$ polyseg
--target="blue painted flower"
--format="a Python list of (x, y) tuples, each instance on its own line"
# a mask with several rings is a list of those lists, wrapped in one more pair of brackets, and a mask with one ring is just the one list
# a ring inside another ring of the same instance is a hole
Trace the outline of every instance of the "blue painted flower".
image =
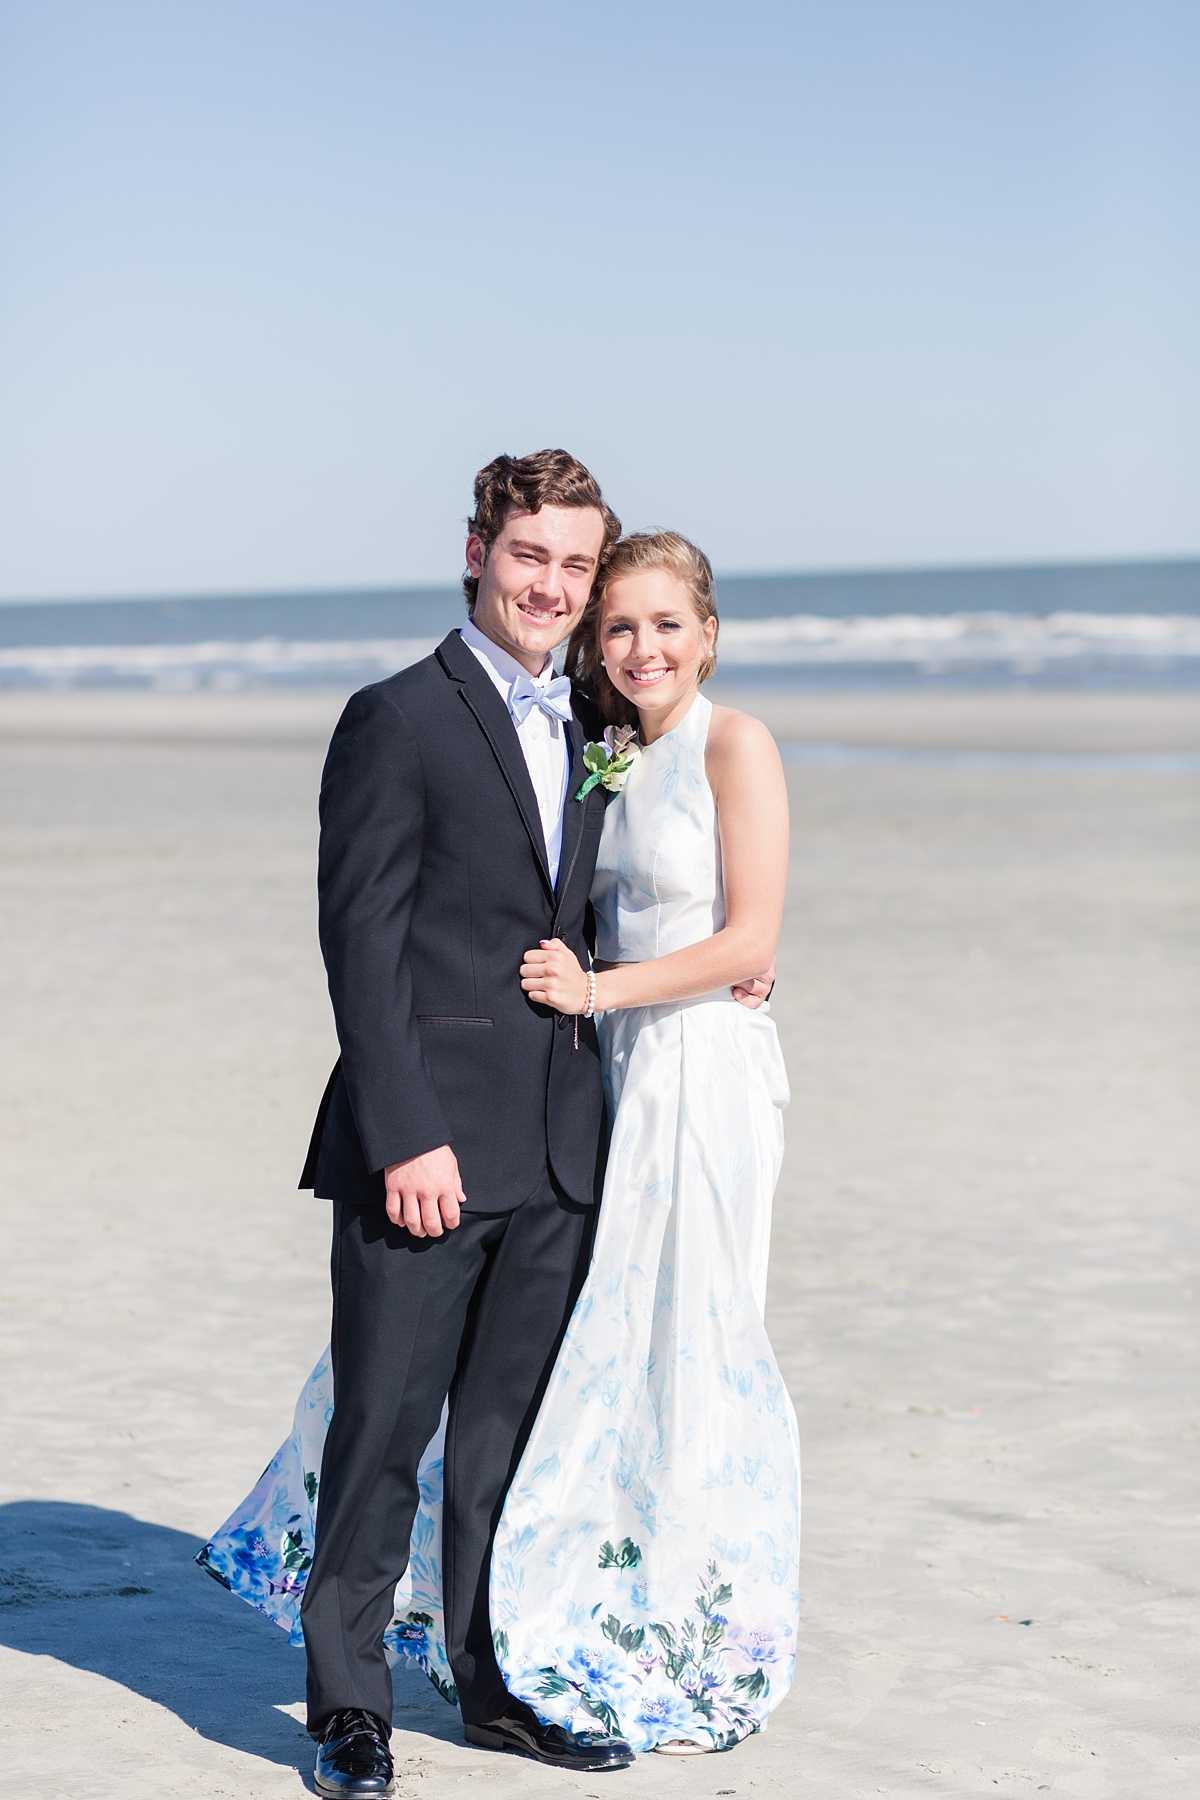
[(261, 1531), (254, 1525), (234, 1529), (215, 1545), (213, 1559), (232, 1583), (258, 1586), (270, 1580), (277, 1561)]
[(585, 1643), (575, 1649), (567, 1666), (571, 1678), (585, 1688), (594, 1690), (604, 1698), (628, 1686), (629, 1674), (626, 1658), (615, 1649), (610, 1650)]
[(793, 1652), (791, 1632), (781, 1632), (776, 1624), (768, 1622), (733, 1625), (727, 1629), (722, 1648), (731, 1673), (752, 1673), (760, 1670), (768, 1677), (785, 1676), (790, 1668)]
[(680, 1735), (684, 1730), (691, 1732), (694, 1728), (697, 1716), (695, 1709), (686, 1698), (668, 1693), (653, 1693), (644, 1695), (639, 1702), (635, 1716), (637, 1724), (652, 1742), (660, 1742), (674, 1735)]
[(409, 1620), (394, 1619), (385, 1636), (385, 1641), (396, 1651), (423, 1663), (429, 1659), (430, 1649), (427, 1625)]

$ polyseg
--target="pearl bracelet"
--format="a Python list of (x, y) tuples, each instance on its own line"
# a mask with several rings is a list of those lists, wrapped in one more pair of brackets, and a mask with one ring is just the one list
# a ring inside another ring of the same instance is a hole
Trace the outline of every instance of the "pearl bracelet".
[[(586, 972), (587, 990), (586, 1004), (582, 1016), (586, 1018), (592, 1018), (595, 1011), (596, 987), (596, 977), (594, 972), (590, 970)], [(579, 1044), (578, 1025), (580, 1014), (576, 1014), (574, 1022), (574, 1048), (578, 1050)]]

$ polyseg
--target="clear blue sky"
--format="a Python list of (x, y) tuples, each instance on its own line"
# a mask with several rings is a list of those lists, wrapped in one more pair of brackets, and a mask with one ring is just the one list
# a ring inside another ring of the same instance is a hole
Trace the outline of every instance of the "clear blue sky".
[(696, 537), (724, 572), (1200, 553), (1200, 5), (1188, 0), (841, 0), (740, 3), (475, 4), (472, 0), (5, 0), (0, 9), (0, 594), (11, 598), (456, 580), (473, 471), (496, 452), (565, 444), (591, 464), (628, 526), (673, 525)]

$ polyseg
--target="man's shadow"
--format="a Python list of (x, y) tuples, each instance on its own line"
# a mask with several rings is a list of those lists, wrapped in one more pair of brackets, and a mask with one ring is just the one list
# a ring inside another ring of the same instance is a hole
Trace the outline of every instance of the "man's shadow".
[[(296, 1769), (310, 1781), (315, 1749), (303, 1726), (305, 1659), (278, 1627), (210, 1578), (193, 1562), (203, 1540), (111, 1510), (56, 1501), (26, 1501), (0, 1506), (0, 1642), (19, 1651), (45, 1656), (100, 1675), (168, 1709), (209, 1740)], [(395, 1670), (395, 1726), (461, 1744), (459, 1716), (406, 1661)]]

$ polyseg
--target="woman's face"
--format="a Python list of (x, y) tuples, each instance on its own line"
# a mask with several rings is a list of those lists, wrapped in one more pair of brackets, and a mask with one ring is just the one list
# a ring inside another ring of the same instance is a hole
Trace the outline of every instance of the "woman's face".
[(600, 647), (606, 670), (613, 686), (642, 712), (657, 714), (669, 711), (695, 690), (701, 668), (711, 653), (718, 627), (714, 618), (702, 622), (685, 587), (668, 571), (654, 570), (632, 574), (612, 582), (605, 593), (600, 623)]

